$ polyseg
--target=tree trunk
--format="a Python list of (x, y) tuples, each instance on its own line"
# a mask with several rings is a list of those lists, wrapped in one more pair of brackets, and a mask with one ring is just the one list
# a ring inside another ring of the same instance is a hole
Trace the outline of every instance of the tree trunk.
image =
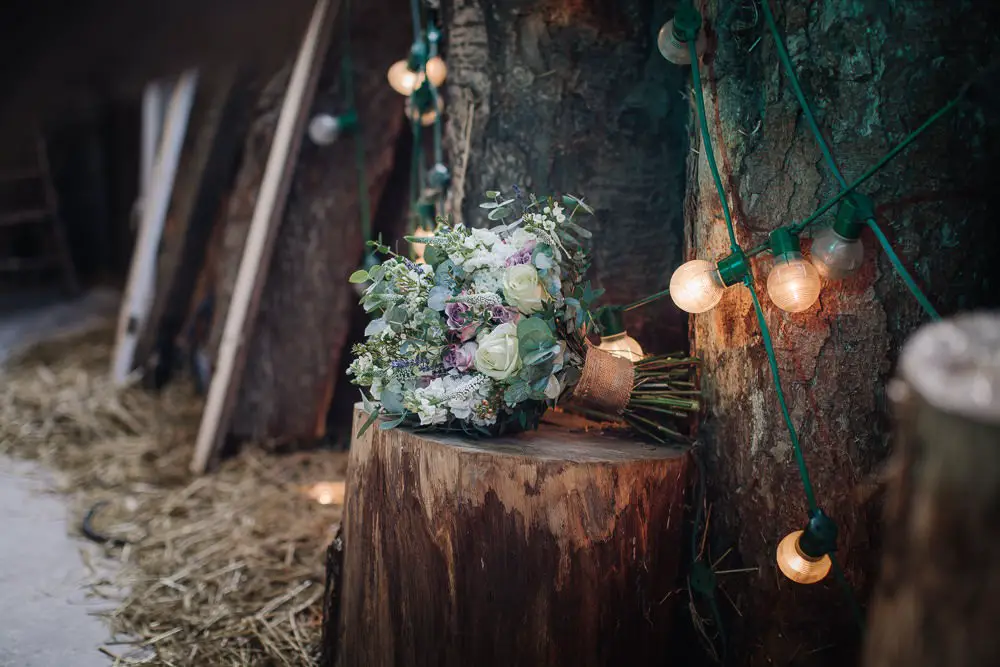
[(1000, 664), (1000, 641), (995, 624), (1000, 614), (1000, 576), (995, 563), (1000, 541), (1000, 359), (1000, 314), (976, 314), (923, 328), (905, 347), (900, 360), (899, 379), (891, 386), (897, 422), (893, 472), (885, 513), (886, 537), (881, 575), (875, 592), (864, 660), (867, 667), (975, 667)]
[[(302, 149), (263, 295), (231, 429), (239, 437), (310, 439), (324, 435), (327, 414), (350, 325), (351, 308), (358, 298), (346, 279), (360, 264), (363, 244), (355, 162), (355, 137), (347, 133), (330, 146), (320, 147), (307, 141)], [(368, 196), (371, 202), (379, 201), (393, 166), (397, 138), (404, 125), (403, 98), (387, 86), (383, 74), (394, 61), (406, 54), (413, 33), (405, 21), (384, 21), (387, 2), (357, 3), (350, 25), (359, 127), (364, 134)], [(266, 155), (269, 143), (262, 140), (274, 123), (266, 106), (248, 143), (248, 158), (235, 195), (235, 211), (252, 211), (253, 196)], [(343, 113), (346, 93), (341, 68), (343, 26), (337, 26), (319, 85), (313, 112)], [(222, 302), (231, 288), (236, 271), (226, 268), (219, 287), (221, 293), (215, 338), (220, 338), (226, 310)], [(245, 237), (244, 216), (236, 213), (230, 241)], [(223, 267), (238, 266), (239, 253), (230, 253)], [(233, 242), (228, 247), (242, 249), (242, 242)]]
[[(704, 361), (702, 378), (710, 413), (704, 424), (716, 557), (732, 545), (735, 556), (722, 567), (758, 566), (759, 574), (727, 578), (722, 584), (742, 615), (731, 614), (732, 664), (849, 664), (855, 659), (858, 635), (835, 577), (809, 588), (782, 579), (773, 559), (778, 540), (806, 523), (804, 497), (747, 289), (735, 286), (712, 312), (692, 317), (693, 344)], [(819, 303), (804, 313), (789, 314), (774, 307), (765, 290), (769, 259), (753, 260), (756, 284), (774, 339), (784, 388), (821, 506), (840, 524), (839, 556), (851, 585), (862, 600), (871, 583), (877, 517), (863, 483), (886, 456), (888, 436), (883, 388), (901, 339), (925, 318), (868, 232), (863, 237), (867, 261), (858, 273), (840, 282), (825, 282)], [(965, 79), (1000, 53), (990, 17), (992, 2), (964, 3), (963, 9), (931, 3), (902, 6), (832, 0), (825, 3), (771, 2), (800, 78), (848, 181), (857, 177), (954, 94)], [(766, 241), (769, 231), (805, 217), (838, 190), (802, 117), (760, 12), (739, 1), (720, 0), (708, 12), (715, 43), (702, 68), (710, 130), (741, 243), (746, 249)], [(986, 253), (973, 250), (996, 245), (999, 230), (987, 208), (995, 171), (985, 147), (998, 125), (985, 125), (982, 114), (960, 112), (944, 120), (860, 190), (874, 197), (880, 224), (941, 313), (997, 302), (998, 264)], [(713, 260), (728, 253), (728, 239), (703, 151), (692, 159), (688, 208), (690, 256)]]
[[(445, 3), (448, 66), (446, 146), (454, 178), (448, 209), (471, 227), (489, 225), (478, 206), (486, 190), (512, 191), (513, 184), (539, 195), (560, 191), (583, 196), (598, 212), (584, 224), (594, 233), (592, 281), (607, 290), (607, 301), (624, 304), (667, 286), (672, 269), (681, 257), (683, 181), (688, 144), (684, 128), (688, 111), (681, 93), (686, 72), (666, 66), (655, 50), (656, 30), (667, 18), (667, 8), (652, 0), (554, 0), (529, 4), (519, 0), (451, 0)], [(628, 315), (629, 332), (647, 346), (663, 353), (686, 346), (685, 318), (665, 301)]]
[[(352, 442), (344, 517), (344, 551), (340, 609), (338, 666), (463, 667), (474, 665), (574, 666), (661, 664), (671, 650), (672, 593), (677, 589), (683, 527), (683, 500), (689, 458), (682, 449), (655, 448), (608, 434), (576, 432), (545, 425), (535, 434), (478, 441), (418, 434), (403, 430), (382, 431), (376, 425)], [(357, 410), (354, 433), (369, 416)]]

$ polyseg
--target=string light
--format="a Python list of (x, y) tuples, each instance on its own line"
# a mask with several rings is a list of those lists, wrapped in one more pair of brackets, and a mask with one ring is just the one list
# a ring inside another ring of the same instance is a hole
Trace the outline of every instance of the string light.
[(819, 582), (827, 576), (832, 566), (831, 554), (835, 549), (837, 534), (836, 524), (820, 509), (811, 510), (809, 521), (804, 530), (794, 531), (781, 540), (776, 550), (776, 559), (780, 570), (788, 578), (794, 582), (802, 584), (811, 584)]
[(671, 298), (679, 308), (689, 313), (702, 313), (712, 309), (719, 303), (726, 288), (742, 281), (747, 272), (747, 257), (738, 250), (716, 263), (698, 259), (687, 262), (676, 269), (670, 280), (669, 291)]
[(831, 227), (823, 229), (815, 236), (810, 250), (812, 261), (821, 275), (830, 280), (839, 280), (856, 271), (863, 264), (864, 252), (860, 237), (863, 226), (857, 221), (859, 196), (855, 195), (846, 199), (842, 202), (838, 211), (836, 223)]
[(434, 92), (429, 85), (425, 82), (406, 100), (405, 110), (407, 117), (425, 127), (433, 125), (444, 110), (443, 99)]
[(598, 314), (598, 322), (601, 332), (601, 342), (598, 348), (620, 358), (626, 359), (634, 363), (645, 357), (641, 345), (627, 333), (624, 326), (621, 307), (607, 306), (601, 309)]
[(338, 116), (327, 114), (318, 114), (311, 119), (308, 128), (308, 135), (315, 145), (324, 146), (331, 145), (344, 131), (355, 128), (357, 124), (357, 114), (352, 110)]
[(408, 96), (424, 84), (425, 80), (436, 88), (440, 87), (447, 78), (447, 67), (443, 59), (436, 55), (428, 58), (428, 47), (421, 38), (413, 43), (408, 58), (394, 63), (387, 72), (387, 80), (391, 87), (401, 95)]
[(664, 24), (659, 31), (657, 39), (657, 47), (661, 54), (667, 61), (679, 65), (687, 65), (691, 63), (691, 57), (687, 43), (694, 37), (696, 54), (699, 58), (703, 55), (707, 47), (707, 38), (701, 28), (701, 14), (693, 7), (684, 2), (678, 9), (673, 19)]
[(821, 286), (819, 273), (814, 265), (803, 258), (800, 250), (799, 239), (786, 228), (779, 228), (771, 233), (771, 248), (775, 258), (775, 263), (768, 276), (767, 289), (772, 301), (780, 308), (788, 312), (798, 313), (809, 309), (818, 299)]

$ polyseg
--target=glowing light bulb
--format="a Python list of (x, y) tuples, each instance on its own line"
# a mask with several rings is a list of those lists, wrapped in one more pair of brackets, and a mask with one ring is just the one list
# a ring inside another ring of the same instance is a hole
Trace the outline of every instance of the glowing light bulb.
[[(408, 96), (423, 84), (425, 77), (424, 71), (412, 69), (413, 63), (407, 60), (399, 60), (388, 69), (387, 78), (390, 85), (397, 93)], [(436, 88), (440, 87), (444, 82), (447, 76), (447, 66), (441, 57), (435, 56), (427, 61), (425, 68), (427, 80)]]
[(817, 583), (826, 577), (832, 567), (832, 561), (828, 553), (818, 557), (811, 557), (803, 552), (800, 543), (805, 531), (799, 530), (785, 536), (778, 545), (776, 556), (778, 567), (784, 575), (796, 583), (807, 584)]
[(426, 127), (434, 124), (440, 113), (443, 113), (444, 106), (443, 99), (439, 96), (437, 100), (436, 108), (432, 105), (425, 109), (421, 109), (413, 105), (412, 99), (407, 99), (405, 106), (406, 116), (412, 120), (418, 120), (422, 126)]
[(320, 504), (325, 505), (335, 504), (342, 505), (344, 501), (346, 486), (344, 481), (338, 481), (334, 482), (319, 482), (312, 485), (307, 492), (308, 496)]
[(817, 301), (821, 286), (819, 274), (815, 266), (803, 259), (802, 254), (796, 251), (783, 254), (775, 258), (775, 264), (768, 277), (767, 288), (772, 301), (780, 308), (786, 311), (795, 313), (807, 310)]
[(609, 336), (602, 337), (599, 349), (604, 350), (615, 356), (634, 362), (640, 361), (644, 357), (644, 353), (639, 343), (633, 338), (623, 331), (623, 332)]
[(841, 235), (835, 228), (831, 227), (823, 230), (814, 237), (811, 252), (812, 261), (821, 275), (829, 280), (838, 280), (844, 278), (858, 269), (863, 262), (864, 254), (863, 246), (859, 238), (851, 238)]
[(716, 264), (705, 260), (696, 259), (681, 265), (672, 275), (669, 286), (669, 292), (672, 300), (679, 308), (689, 313), (703, 313), (715, 307), (721, 299), (725, 287)]
[(338, 117), (327, 114), (317, 114), (310, 122), (308, 128), (308, 134), (311, 140), (316, 144), (320, 146), (326, 146), (331, 144), (339, 137), (341, 130), (341, 124)]
[[(425, 243), (411, 242), (411, 246), (413, 250), (415, 258), (415, 262), (419, 264), (425, 263), (424, 256), (426, 245)], [(425, 238), (433, 236), (434, 232), (418, 226), (414, 232), (413, 236), (418, 237)]]

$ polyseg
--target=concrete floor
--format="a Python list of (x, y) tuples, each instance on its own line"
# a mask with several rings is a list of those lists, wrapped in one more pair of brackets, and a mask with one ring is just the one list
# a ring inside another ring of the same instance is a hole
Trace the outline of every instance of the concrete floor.
[[(102, 621), (90, 613), (109, 604), (103, 600), (98, 604), (87, 598), (81, 584), (88, 574), (80, 554), (81, 548), (97, 553), (93, 545), (71, 537), (65, 498), (45, 493), (51, 474), (36, 464), (0, 457), (0, 667), (76, 667), (107, 666), (112, 662), (96, 650), (108, 639), (108, 632)], [(75, 301), (52, 303), (26, 310), (7, 311), (0, 316), (0, 363), (14, 351), (31, 342), (103, 324), (115, 311), (118, 296), (107, 292), (93, 292)]]
[(96, 650), (109, 636), (102, 620), (88, 613), (108, 606), (106, 602), (99, 604), (87, 599), (81, 586), (87, 575), (79, 550), (90, 546), (68, 536), (67, 507), (61, 497), (45, 494), (46, 472), (35, 464), (0, 457), (0, 664), (4, 667), (75, 667), (106, 666), (111, 662)]

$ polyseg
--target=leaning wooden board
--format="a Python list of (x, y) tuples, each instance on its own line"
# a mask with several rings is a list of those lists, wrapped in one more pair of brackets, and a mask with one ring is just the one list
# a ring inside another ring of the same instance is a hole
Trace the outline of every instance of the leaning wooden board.
[[(327, 640), (337, 644), (336, 665), (467, 666), (476, 665), (588, 666), (661, 664), (671, 645), (672, 591), (677, 589), (683, 537), (684, 494), (691, 461), (686, 449), (656, 447), (596, 430), (584, 432), (544, 424), (539, 431), (489, 440), (472, 440), (373, 427), (352, 442), (343, 528), (344, 545), (338, 619), (330, 618)], [(354, 424), (355, 434), (368, 415), (357, 409)]]

